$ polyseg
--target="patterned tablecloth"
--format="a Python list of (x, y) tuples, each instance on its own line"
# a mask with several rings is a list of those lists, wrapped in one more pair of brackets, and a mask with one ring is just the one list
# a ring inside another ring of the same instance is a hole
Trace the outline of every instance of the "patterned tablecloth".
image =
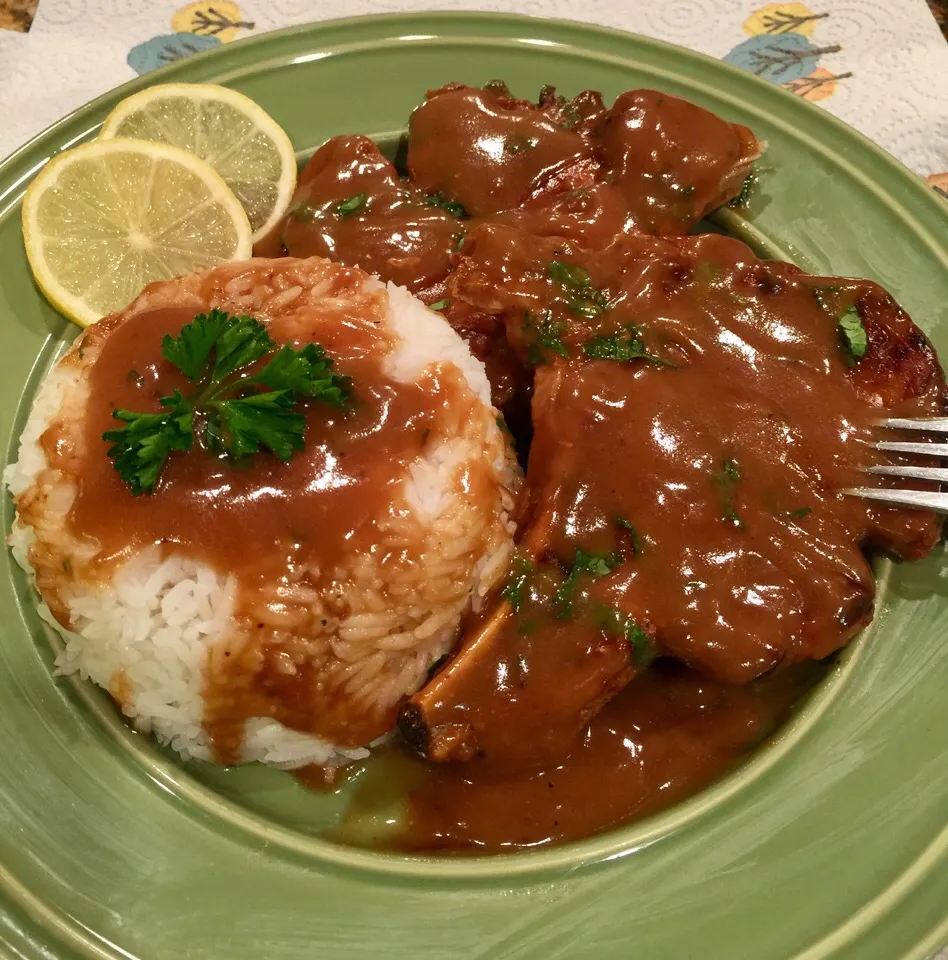
[(565, 0), (196, 0), (0, 0), (0, 157), (6, 154), (73, 108), (124, 81), (176, 59), (274, 28), (321, 18), (410, 9), (490, 9), (581, 19), (634, 31), (689, 46), (738, 65), (825, 107), (881, 144), (919, 174), (944, 174), (940, 184), (948, 191), (948, 46), (939, 29), (948, 0), (793, 0), (784, 3), (755, 0), (587, 0), (582, 4)]

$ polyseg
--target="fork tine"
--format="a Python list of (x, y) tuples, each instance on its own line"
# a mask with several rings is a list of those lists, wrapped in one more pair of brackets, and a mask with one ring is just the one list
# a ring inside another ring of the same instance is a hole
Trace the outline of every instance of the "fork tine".
[(948, 443), (902, 442), (894, 442), (884, 441), (873, 444), (874, 448), (879, 450), (900, 453), (917, 454), (948, 458)]
[(941, 483), (948, 483), (948, 468), (894, 465), (880, 465), (868, 468), (868, 473), (897, 477), (905, 477), (933, 481)]
[(922, 430), (927, 430), (935, 432), (948, 432), (948, 418), (911, 419), (901, 418), (892, 418), (879, 421), (879, 426), (895, 429)]
[(941, 493), (925, 491), (899, 490), (872, 487), (870, 488), (853, 488), (842, 491), (846, 495), (856, 496), (879, 501), (892, 505), (920, 509), (926, 509), (941, 513), (948, 513), (948, 493)]
[[(948, 514), (948, 493), (873, 487), (846, 489), (844, 494), (862, 497), (895, 506), (932, 510), (941, 513)], [(918, 479), (948, 484), (948, 468), (907, 465), (878, 465), (867, 469), (870, 474)], [(886, 452), (948, 458), (948, 443), (937, 443), (890, 441), (873, 443), (874, 448)], [(948, 418), (913, 419), (909, 418), (890, 418), (879, 421), (879, 426), (892, 429), (907, 430), (921, 430), (948, 433)]]

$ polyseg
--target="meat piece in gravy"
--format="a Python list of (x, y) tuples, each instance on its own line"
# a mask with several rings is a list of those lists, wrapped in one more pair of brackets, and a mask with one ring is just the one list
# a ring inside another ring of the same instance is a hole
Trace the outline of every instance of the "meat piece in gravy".
[[(257, 246), (258, 256), (321, 256), (364, 269), (406, 287), (430, 304), (444, 299), (444, 284), (459, 257), (466, 232), (487, 218), (509, 222), (535, 234), (565, 236), (594, 248), (605, 246), (619, 234), (637, 230), (664, 233), (685, 233), (707, 212), (735, 196), (760, 148), (748, 129), (728, 122), (693, 104), (649, 90), (623, 94), (609, 110), (595, 91), (585, 91), (568, 101), (546, 87), (537, 103), (514, 98), (504, 85), (494, 83), (482, 89), (454, 83), (432, 92), (411, 117), (405, 178), (369, 137), (354, 135), (334, 137), (316, 151), (303, 170), (289, 212), (277, 229)], [(476, 336), (480, 320), (460, 313), (451, 321), (470, 338), (475, 351), (485, 359), (496, 346)]]
[(429, 94), (426, 102), (413, 113), (410, 125), (408, 164), (411, 179), (423, 189), (459, 201), (474, 218), (495, 218), (539, 235), (561, 235), (592, 248), (604, 247), (619, 234), (635, 232), (676, 235), (687, 233), (704, 215), (738, 195), (761, 146), (748, 128), (728, 122), (694, 104), (651, 89), (624, 93), (607, 109), (597, 92), (585, 91), (569, 102), (545, 87), (538, 104), (514, 98), (502, 84), (480, 89), (452, 83)]
[[(940, 535), (940, 519), (927, 512), (874, 507), (841, 491), (873, 481), (863, 471), (889, 459), (869, 444), (884, 433), (876, 424), (881, 415), (940, 416), (945, 408), (944, 378), (929, 342), (889, 295), (872, 281), (809, 276), (788, 265), (760, 261), (739, 241), (713, 235), (664, 240), (627, 236), (596, 255), (556, 238), (536, 238), (501, 225), (483, 225), (469, 237), (464, 258), (449, 283), (451, 295), (503, 320), (513, 348), (536, 372), (527, 504), (519, 566), (483, 625), (475, 625), (453, 661), (408, 703), (406, 731), (433, 758), (518, 755), (524, 739), (547, 763), (558, 749), (562, 758), (588, 717), (656, 655), (668, 655), (724, 682), (745, 683), (784, 665), (824, 658), (846, 643), (872, 617), (875, 583), (866, 553), (881, 549), (912, 560), (930, 551)], [(848, 340), (843, 327), (865, 334)]]
[(441, 284), (451, 268), (453, 253), (462, 233), (457, 219), (449, 210), (428, 203), (425, 194), (401, 179), (396, 169), (369, 137), (355, 135), (332, 138), (316, 152), (303, 169), (289, 212), (278, 230), (257, 247), (257, 255), (274, 256), (283, 253), (298, 257), (321, 256), (349, 266), (357, 266), (397, 284), (430, 301), (440, 296)]
[(409, 125), (408, 173), (413, 182), (430, 194), (436, 193), (461, 203), (472, 217), (482, 217), (514, 208), (539, 195), (591, 186), (595, 181), (599, 168), (592, 145), (583, 134), (529, 101), (513, 98), (504, 85), (490, 85), (484, 89), (453, 83), (428, 93), (426, 102), (413, 112)]

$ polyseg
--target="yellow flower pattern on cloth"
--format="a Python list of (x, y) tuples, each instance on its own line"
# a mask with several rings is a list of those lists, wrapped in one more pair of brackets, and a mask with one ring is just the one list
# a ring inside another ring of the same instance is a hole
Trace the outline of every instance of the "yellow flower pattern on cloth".
[(828, 13), (815, 14), (807, 8), (805, 4), (798, 2), (771, 3), (754, 11), (744, 22), (743, 29), (749, 36), (757, 36), (763, 34), (776, 34), (792, 32), (808, 37), (812, 36), (817, 22), (828, 17)]
[(199, 0), (179, 8), (171, 17), (171, 27), (174, 32), (153, 37), (133, 47), (128, 54), (127, 63), (139, 74), (143, 74), (195, 53), (214, 48), (237, 38), (244, 32), (255, 29), (255, 23), (245, 18), (238, 4), (230, 0)]
[(806, 100), (819, 101), (832, 96), (840, 82), (853, 76), (852, 72), (838, 72), (821, 63), (821, 59), (837, 54), (842, 50), (841, 44), (820, 44), (814, 42), (822, 24), (830, 18), (830, 12), (811, 10), (805, 3), (795, 2), (769, 3), (754, 10), (742, 25), (749, 38), (736, 46), (724, 57), (726, 61), (780, 85)]
[(238, 5), (230, 0), (199, 0), (182, 7), (171, 17), (171, 26), (175, 32), (217, 37), (223, 44), (236, 38), (242, 30), (252, 30), (256, 24), (245, 20)]

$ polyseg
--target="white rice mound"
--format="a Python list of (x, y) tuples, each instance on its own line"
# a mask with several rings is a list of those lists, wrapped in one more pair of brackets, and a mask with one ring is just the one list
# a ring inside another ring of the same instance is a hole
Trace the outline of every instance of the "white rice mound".
[[(400, 287), (386, 286), (364, 273), (317, 259), (254, 260), (151, 285), (121, 314), (123, 318), (162, 307), (194, 307), (196, 313), (213, 307), (265, 318), (320, 308), (339, 296), (384, 299), (383, 324), (394, 346), (383, 362), (389, 377), (412, 383), (428, 370), (454, 366), (472, 393), (469, 402), (442, 433), (411, 465), (386, 515), (377, 520), (382, 549), (369, 555), (341, 556), (323, 591), (288, 574), (250, 598), (253, 621), (264, 623), (271, 639), (317, 653), (330, 689), (344, 692), (356, 709), (388, 711), (423, 684), (430, 666), (455, 645), (461, 617), (502, 579), (513, 549), (513, 511), (521, 477), (505, 435), (498, 426), (484, 369), (448, 323)], [(50, 464), (39, 440), (52, 424), (80, 445), (89, 371), (105, 339), (92, 327), (43, 381), (20, 441), (18, 459), (2, 475), (18, 507), (8, 543), (40, 594), (40, 613), (64, 639), (56, 670), (91, 680), (110, 692), (137, 730), (150, 733), (186, 757), (213, 760), (205, 728), (204, 680), (215, 659), (259, 637), (234, 610), (239, 585), (232, 574), (155, 545), (136, 551), (106, 582), (76, 573), (97, 554), (98, 543), (73, 535), (67, 517), (77, 491), (76, 478), (62, 463)], [(239, 759), (290, 769), (310, 764), (340, 764), (365, 757), (371, 744), (340, 746), (284, 726), (269, 716), (247, 720)], [(472, 461), (490, 464), (497, 496), (489, 511), (473, 505), (456, 479)], [(421, 562), (391, 563), (391, 557), (422, 541)]]

